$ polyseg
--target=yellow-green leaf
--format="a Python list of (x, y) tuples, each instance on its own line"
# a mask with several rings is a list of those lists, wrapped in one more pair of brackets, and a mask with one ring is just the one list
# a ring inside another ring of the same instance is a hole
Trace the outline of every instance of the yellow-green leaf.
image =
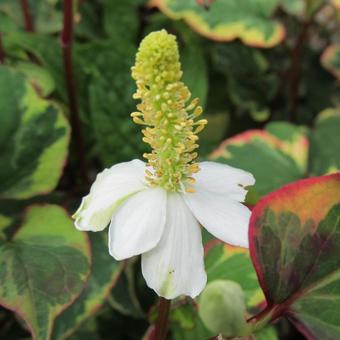
[(0, 197), (22, 199), (51, 191), (57, 184), (65, 162), (68, 147), (70, 130), (68, 122), (58, 106), (51, 102), (40, 98), (31, 84), (23, 75), (8, 67), (0, 66), (0, 86), (2, 93), (0, 99), (0, 159), (2, 165), (0, 169)]
[(45, 340), (50, 338), (54, 320), (59, 313), (75, 300), (82, 290), (88, 276), (90, 267), (90, 249), (87, 234), (79, 232), (74, 228), (72, 221), (63, 209), (55, 205), (38, 205), (30, 207), (27, 212), (23, 223), (11, 240), (1, 243), (0, 248), (0, 304), (13, 311), (25, 321), (34, 340)]
[(271, 47), (281, 42), (285, 35), (284, 27), (279, 23), (273, 20), (271, 17), (278, 4), (279, 0), (216, 0), (208, 3), (208, 9), (202, 4), (195, 0), (154, 0), (150, 3), (157, 6), (167, 15), (173, 19), (183, 19), (195, 30), (208, 38), (220, 41), (229, 41), (238, 38), (248, 45), (260, 47)]

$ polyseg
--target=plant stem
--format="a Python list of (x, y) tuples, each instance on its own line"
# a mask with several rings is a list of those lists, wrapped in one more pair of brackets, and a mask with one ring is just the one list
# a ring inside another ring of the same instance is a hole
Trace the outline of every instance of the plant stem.
[(5, 52), (3, 47), (2, 38), (2, 34), (0, 31), (0, 64), (4, 64), (5, 58)]
[(30, 11), (29, 6), (28, 0), (21, 0), (21, 6), (24, 22), (26, 31), (30, 32), (34, 32), (34, 24), (31, 15)]
[(168, 325), (168, 319), (171, 302), (171, 300), (168, 300), (160, 296), (159, 301), (159, 312), (158, 317), (155, 328), (155, 333), (154, 340), (164, 340), (166, 337)]
[[(324, 7), (325, 3), (321, 2), (321, 3), (309, 16), (307, 9), (305, 15), (307, 16), (304, 20), (301, 31), (291, 51), (291, 63), (290, 67), (288, 71), (289, 86), (289, 97), (288, 101), (289, 117), (290, 121), (295, 121), (296, 117), (296, 111), (298, 103), (298, 94), (302, 64), (302, 55), (303, 49), (305, 44), (308, 39), (309, 30), (314, 18), (319, 11)], [(307, 0), (307, 8), (310, 4)]]
[(63, 11), (64, 15), (63, 24), (63, 28), (61, 34), (61, 42), (64, 66), (65, 77), (70, 111), (70, 120), (74, 142), (75, 151), (78, 162), (81, 177), (83, 182), (87, 184), (88, 179), (86, 163), (84, 155), (84, 145), (79, 114), (79, 110), (76, 91), (76, 86), (73, 71), (72, 54), (73, 32), (73, 0), (64, 0), (63, 5)]
[(290, 121), (295, 121), (296, 117), (296, 112), (298, 101), (298, 95), (300, 78), (301, 68), (301, 59), (303, 47), (306, 39), (308, 35), (308, 31), (311, 21), (306, 21), (303, 25), (302, 29), (291, 52), (291, 65), (289, 71), (290, 84), (289, 91), (289, 105), (288, 105)]

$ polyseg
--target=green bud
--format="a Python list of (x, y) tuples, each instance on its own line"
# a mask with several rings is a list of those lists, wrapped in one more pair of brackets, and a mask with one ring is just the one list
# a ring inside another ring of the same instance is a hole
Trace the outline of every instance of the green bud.
[(245, 319), (246, 306), (244, 294), (241, 287), (236, 283), (232, 281), (222, 280), (217, 280), (209, 283), (201, 295), (199, 303), (200, 302), (199, 314), (206, 327), (213, 332), (229, 337), (240, 336), (246, 332), (247, 326)]

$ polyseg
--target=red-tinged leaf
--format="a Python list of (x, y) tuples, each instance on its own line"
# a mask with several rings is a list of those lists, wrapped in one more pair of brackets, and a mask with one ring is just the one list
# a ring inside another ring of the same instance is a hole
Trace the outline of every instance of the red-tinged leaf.
[(285, 314), (291, 319), (306, 336), (315, 339), (340, 339), (340, 314), (336, 312), (340, 307), (340, 173), (331, 175), (306, 179), (288, 185), (270, 194), (261, 200), (253, 210), (250, 222), (250, 253), (262, 288), (265, 294), (268, 305), (265, 311), (255, 319), (259, 320), (264, 317), (273, 320)]
[(266, 194), (277, 189), (283, 185), (297, 180), (303, 178), (306, 174), (306, 168), (308, 151), (309, 145), (304, 130), (292, 124), (284, 122), (275, 122), (267, 125), (265, 130), (249, 130), (230, 138), (226, 140), (215, 150), (211, 156), (213, 160), (246, 170), (252, 173), (256, 179), (256, 183), (250, 190), (250, 195), (248, 195), (248, 203), (255, 204), (257, 200)]

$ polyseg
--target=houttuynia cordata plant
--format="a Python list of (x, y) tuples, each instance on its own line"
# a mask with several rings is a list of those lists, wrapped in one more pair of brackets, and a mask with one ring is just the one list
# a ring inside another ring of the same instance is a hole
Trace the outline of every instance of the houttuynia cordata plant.
[(249, 209), (240, 203), (244, 201), (247, 192), (245, 187), (254, 184), (254, 178), (249, 172), (212, 162), (197, 163), (198, 133), (202, 131), (207, 120), (196, 118), (203, 112), (196, 98), (190, 101), (191, 93), (181, 80), (182, 74), (176, 38), (164, 30), (150, 33), (141, 43), (132, 72), (137, 85), (137, 91), (133, 96), (142, 101), (137, 107), (140, 111), (132, 113), (133, 121), (143, 126), (143, 141), (151, 145), (152, 151), (144, 155), (148, 163), (138, 160), (117, 164), (99, 174), (89, 193), (83, 200), (74, 216), (76, 227), (81, 230), (99, 231), (104, 229), (111, 221), (109, 229), (109, 253), (119, 261), (142, 253), (142, 273), (148, 285), (160, 296), (170, 300), (182, 295), (196, 297), (204, 288), (207, 280), (204, 268), (203, 251), (200, 224), (215, 236), (225, 242), (239, 246), (248, 246), (248, 223), (250, 215)]
[(0, 340), (108, 340), (217, 340), (340, 339), (340, 138), (340, 87), (339, 0), (113, 0), (80, 1), (70, 0), (0, 0)]

